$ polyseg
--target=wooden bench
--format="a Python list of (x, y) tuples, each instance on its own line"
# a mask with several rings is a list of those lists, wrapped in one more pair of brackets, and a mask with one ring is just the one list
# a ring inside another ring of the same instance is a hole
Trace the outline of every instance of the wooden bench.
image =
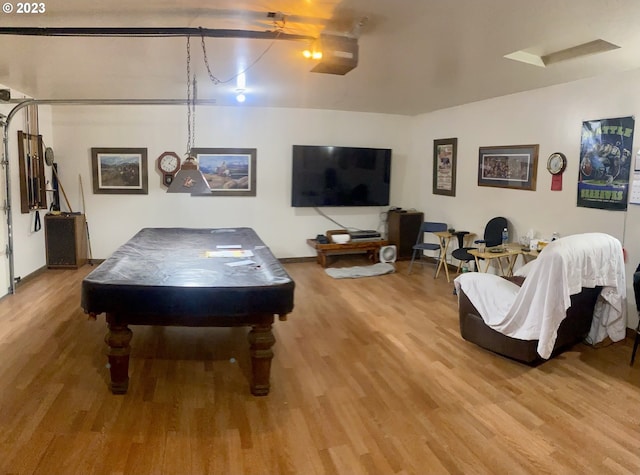
[(353, 241), (343, 244), (330, 243), (326, 244), (321, 244), (315, 239), (307, 239), (307, 243), (317, 251), (317, 261), (322, 267), (327, 268), (327, 256), (338, 255), (366, 253), (372, 263), (378, 262), (380, 248), (389, 244), (389, 241), (385, 240), (359, 241)]

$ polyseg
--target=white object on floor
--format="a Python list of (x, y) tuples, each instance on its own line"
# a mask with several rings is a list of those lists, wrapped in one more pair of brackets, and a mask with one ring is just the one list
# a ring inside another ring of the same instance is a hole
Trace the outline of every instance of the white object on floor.
[(379, 263), (368, 266), (360, 266), (340, 268), (328, 268), (324, 271), (330, 276), (337, 279), (344, 278), (355, 278), (377, 276), (395, 272), (395, 268), (392, 264), (386, 263)]

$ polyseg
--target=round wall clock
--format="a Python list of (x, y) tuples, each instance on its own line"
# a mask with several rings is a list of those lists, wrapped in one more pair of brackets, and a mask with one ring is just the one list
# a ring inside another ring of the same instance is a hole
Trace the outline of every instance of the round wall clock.
[(163, 173), (170, 174), (175, 174), (180, 167), (180, 158), (176, 153), (172, 152), (165, 152), (159, 156), (157, 160), (159, 170)]
[(559, 152), (557, 152), (550, 155), (548, 159), (547, 166), (548, 171), (553, 175), (557, 175), (563, 173), (566, 168), (567, 162), (566, 156)]
[(165, 186), (169, 186), (173, 180), (174, 177), (180, 168), (180, 157), (176, 153), (172, 152), (165, 152), (159, 156), (157, 160), (157, 166), (160, 171), (163, 175), (162, 182)]

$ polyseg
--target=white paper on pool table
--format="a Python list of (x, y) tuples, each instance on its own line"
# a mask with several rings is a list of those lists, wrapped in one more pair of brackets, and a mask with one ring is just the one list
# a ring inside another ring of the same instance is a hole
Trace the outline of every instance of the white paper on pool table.
[(210, 258), (220, 257), (224, 258), (233, 257), (251, 257), (255, 254), (250, 250), (244, 250), (241, 249), (237, 250), (232, 250), (210, 251), (205, 251), (205, 257)]
[(226, 265), (230, 267), (235, 267), (251, 265), (255, 265), (256, 263), (255, 261), (248, 259), (245, 260), (229, 262), (224, 265)]

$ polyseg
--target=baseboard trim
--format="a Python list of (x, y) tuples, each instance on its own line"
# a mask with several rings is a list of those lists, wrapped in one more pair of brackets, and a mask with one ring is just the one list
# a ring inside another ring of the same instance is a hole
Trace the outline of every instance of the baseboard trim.
[[(39, 268), (23, 277), (17, 277), (15, 283), (16, 289), (32, 280), (41, 274), (48, 271), (53, 269), (49, 269), (46, 265)], [(96, 266), (105, 261), (102, 259), (92, 259), (92, 264), (88, 263), (84, 265), (91, 265)]]
[(47, 271), (48, 269), (46, 265), (45, 265), (28, 274), (24, 277), (17, 277), (15, 280), (15, 285), (16, 289), (33, 279), (39, 275)]

